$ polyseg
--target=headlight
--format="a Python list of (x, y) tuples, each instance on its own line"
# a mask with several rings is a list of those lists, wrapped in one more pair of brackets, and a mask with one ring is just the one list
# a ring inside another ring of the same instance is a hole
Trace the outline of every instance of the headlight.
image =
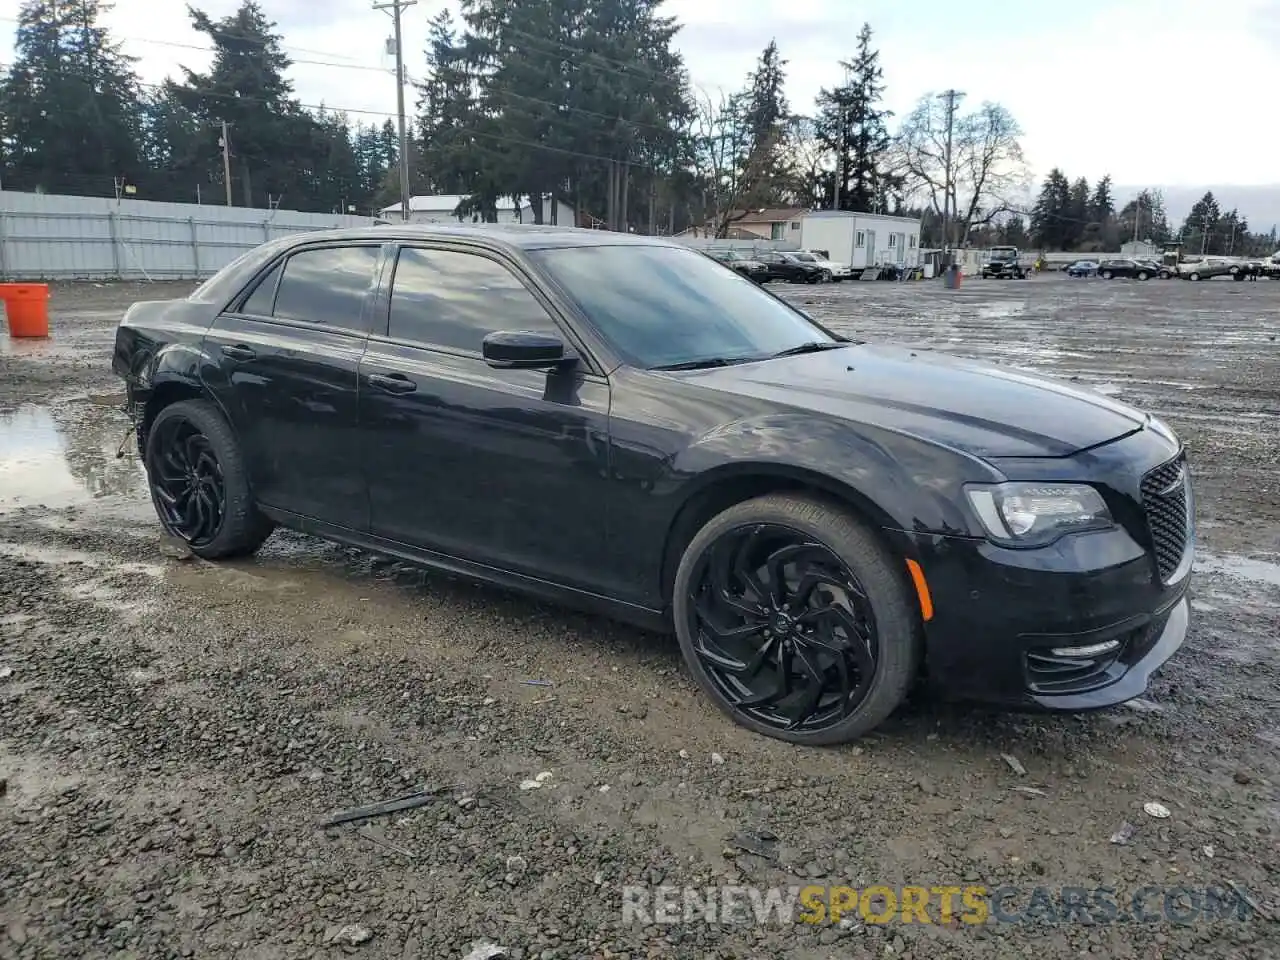
[(1068, 533), (1111, 528), (1114, 522), (1100, 494), (1091, 486), (1076, 484), (1049, 485), (1031, 482), (1012, 482), (992, 485), (970, 485), (966, 487), (967, 496), (988, 535), (994, 540), (1021, 546), (1046, 544)]

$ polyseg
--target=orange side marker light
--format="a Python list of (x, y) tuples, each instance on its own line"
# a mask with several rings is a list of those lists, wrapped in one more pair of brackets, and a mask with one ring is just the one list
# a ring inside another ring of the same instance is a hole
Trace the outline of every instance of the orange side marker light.
[(922, 570), (918, 562), (913, 559), (907, 559), (906, 563), (918, 596), (923, 620), (927, 622), (932, 619), (934, 610), (930, 592)]

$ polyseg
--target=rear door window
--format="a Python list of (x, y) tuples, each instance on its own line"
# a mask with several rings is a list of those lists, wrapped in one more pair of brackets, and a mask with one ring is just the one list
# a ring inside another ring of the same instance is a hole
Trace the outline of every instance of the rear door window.
[(378, 245), (326, 247), (304, 250), (290, 256), (284, 265), (276, 295), (272, 314), (275, 318), (300, 321), (337, 330), (365, 332), (364, 309), (366, 298), (372, 286), (379, 253)]

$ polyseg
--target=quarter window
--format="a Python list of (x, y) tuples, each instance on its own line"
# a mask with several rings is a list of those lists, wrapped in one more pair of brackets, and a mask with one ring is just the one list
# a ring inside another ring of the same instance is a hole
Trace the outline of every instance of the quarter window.
[(282, 268), (281, 264), (277, 264), (262, 278), (244, 304), (240, 312), (248, 315), (264, 317), (272, 316), (277, 283)]
[(301, 321), (343, 330), (364, 331), (363, 312), (366, 295), (371, 285), (379, 250), (377, 246), (347, 246), (304, 250), (292, 256), (286, 261), (276, 296), (273, 315), (277, 318)]
[(454, 251), (405, 248), (400, 251), (392, 285), (388, 336), (392, 339), (480, 354), (485, 334), (499, 330), (518, 330), (559, 334), (558, 326), (526, 286), (503, 265), (486, 257)]

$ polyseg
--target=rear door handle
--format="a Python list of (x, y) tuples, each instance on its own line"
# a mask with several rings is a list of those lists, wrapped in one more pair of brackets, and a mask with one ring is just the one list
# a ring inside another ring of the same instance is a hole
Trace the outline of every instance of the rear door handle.
[(394, 374), (371, 374), (367, 378), (369, 384), (387, 392), (395, 394), (406, 394), (416, 391), (417, 387), (416, 383), (403, 374), (396, 373)]
[(244, 345), (229, 345), (221, 347), (221, 350), (224, 355), (232, 359), (245, 361), (255, 359), (257, 355), (255, 351), (249, 347)]

